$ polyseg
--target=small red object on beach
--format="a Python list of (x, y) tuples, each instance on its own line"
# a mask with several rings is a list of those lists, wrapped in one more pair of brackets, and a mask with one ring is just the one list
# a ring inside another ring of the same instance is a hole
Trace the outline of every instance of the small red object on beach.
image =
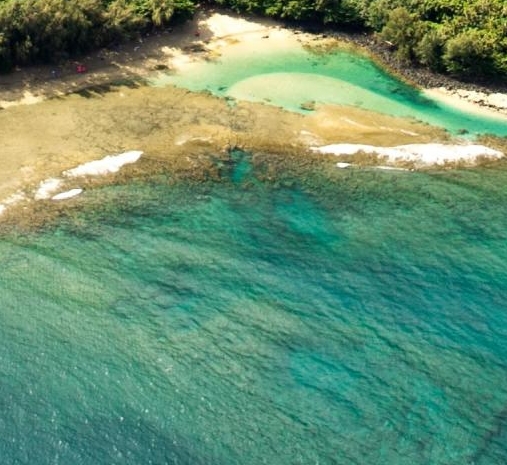
[(86, 71), (86, 67), (84, 65), (80, 64), (79, 63), (76, 67), (76, 72), (79, 73), (85, 73)]

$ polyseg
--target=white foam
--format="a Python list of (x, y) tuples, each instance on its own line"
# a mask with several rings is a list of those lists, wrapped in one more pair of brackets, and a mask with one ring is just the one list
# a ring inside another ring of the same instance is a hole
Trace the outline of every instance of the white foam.
[(51, 197), (52, 200), (64, 200), (72, 198), (82, 193), (83, 189), (79, 188), (75, 188), (58, 194)]
[[(102, 159), (83, 164), (69, 170), (63, 172), (62, 175), (68, 177), (76, 177), (90, 175), (102, 175), (117, 172), (124, 165), (136, 162), (142, 155), (143, 151), (130, 151), (117, 155), (107, 156)], [(40, 182), (33, 198), (36, 200), (45, 200), (50, 199), (55, 201), (69, 199), (82, 193), (83, 189), (79, 188), (75, 188), (56, 194), (66, 180), (63, 178), (49, 178)], [(25, 194), (20, 191), (3, 200), (0, 204), (0, 216), (4, 214), (7, 208), (11, 205), (27, 198)]]
[(374, 166), (374, 168), (379, 170), (394, 171), (410, 171), (406, 168), (396, 167), (390, 166), (386, 166), (380, 165), (382, 166)]
[(12, 205), (25, 199), (26, 199), (26, 197), (24, 193), (20, 192), (16, 192), (7, 198), (3, 200), (3, 203), (0, 203), (0, 216), (7, 210), (8, 206)]
[(34, 200), (42, 200), (51, 198), (54, 192), (58, 190), (62, 183), (62, 180), (57, 178), (50, 178), (45, 180), (40, 183), (38, 188), (34, 195)]
[(501, 152), (482, 145), (470, 144), (449, 144), (429, 143), (427, 144), (410, 144), (391, 147), (382, 147), (360, 144), (334, 144), (318, 147), (311, 147), (312, 151), (325, 154), (346, 155), (353, 155), (361, 152), (366, 153), (376, 154), (380, 157), (394, 163), (399, 162), (415, 162), (426, 165), (438, 165), (460, 161), (475, 162), (482, 157), (496, 159), (502, 158), (505, 155)]
[(118, 172), (121, 167), (127, 164), (135, 163), (141, 156), (143, 152), (141, 151), (130, 151), (115, 155), (110, 155), (98, 160), (93, 161), (77, 166), (77, 167), (63, 172), (63, 175), (69, 177), (92, 176), (103, 175)]

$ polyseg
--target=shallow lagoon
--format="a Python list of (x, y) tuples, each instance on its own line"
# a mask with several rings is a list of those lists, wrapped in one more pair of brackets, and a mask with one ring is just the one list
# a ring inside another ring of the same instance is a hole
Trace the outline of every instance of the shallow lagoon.
[(315, 49), (280, 42), (280, 44), (270, 43), (269, 50), (261, 48), (245, 51), (242, 43), (230, 47), (221, 55), (205, 60), (197, 60), (184, 66), (170, 74), (161, 74), (152, 80), (152, 84), (159, 86), (173, 84), (196, 91), (207, 90), (217, 95), (233, 98), (270, 103), (292, 111), (305, 112), (301, 107), (306, 103), (349, 105), (395, 116), (413, 118), (432, 125), (443, 127), (454, 134), (466, 131), (471, 135), (486, 133), (507, 136), (507, 120), (506, 116), (491, 117), (480, 114), (470, 114), (443, 101), (435, 100), (390, 75), (376, 65), (368, 58), (349, 49), (344, 50), (339, 48), (323, 51), (316, 44)]

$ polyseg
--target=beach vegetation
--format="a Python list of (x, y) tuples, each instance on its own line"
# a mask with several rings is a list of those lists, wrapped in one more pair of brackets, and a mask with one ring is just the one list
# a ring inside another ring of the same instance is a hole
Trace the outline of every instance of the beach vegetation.
[[(425, 67), (463, 79), (494, 79), (504, 81), (507, 76), (507, 3), (503, 0), (240, 0), (207, 0), (206, 5), (227, 7), (237, 12), (254, 13), (301, 24), (335, 29), (348, 28), (371, 32), (379, 39), (379, 43), (387, 46), (396, 58), (408, 64)], [(176, 20), (190, 18), (199, 6), (196, 0), (0, 0), (0, 70), (6, 71), (19, 64), (55, 62), (134, 37), (154, 28), (164, 27)]]
[(413, 59), (415, 54), (415, 46), (421, 40), (422, 30), (421, 23), (415, 14), (411, 13), (404, 7), (398, 7), (390, 12), (386, 24), (382, 29), (380, 35), (388, 44), (394, 46), (399, 59), (409, 61)]
[(360, 7), (360, 14), (366, 27), (370, 27), (379, 37), (392, 43), (397, 56), (414, 64), (426, 66), (433, 70), (465, 79), (489, 79), (504, 80), (507, 76), (507, 4), (502, 0), (416, 0), (357, 0)]
[(131, 38), (152, 28), (164, 26), (174, 19), (191, 17), (196, 8), (192, 0), (0, 0), (0, 69), (7, 72), (15, 65), (38, 63), (56, 63), (72, 56), (78, 56), (91, 50)]
[(418, 66), (425, 66), (435, 71), (466, 79), (491, 79), (504, 80), (507, 76), (507, 3), (502, 0), (316, 0), (217, 0), (213, 2), (240, 12), (252, 12), (291, 21), (302, 21), (339, 28), (348, 27), (371, 31), (392, 50), (393, 54), (401, 61)]

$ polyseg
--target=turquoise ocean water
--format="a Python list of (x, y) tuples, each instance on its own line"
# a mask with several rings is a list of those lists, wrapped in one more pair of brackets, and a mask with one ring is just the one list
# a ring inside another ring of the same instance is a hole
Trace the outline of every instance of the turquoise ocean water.
[(231, 464), (244, 463), (499, 464), (507, 461), (507, 171), (468, 171), (439, 174), (340, 171), (332, 183), (318, 187), (279, 187), (252, 181), (244, 160), (227, 181), (199, 185), (154, 182), (104, 188), (85, 195), (104, 197), (100, 210), (85, 210), (76, 217), (31, 236), (9, 234), (0, 241), (2, 311), (0, 315), (1, 402), (0, 453), (3, 463), (118, 463)]
[(438, 172), (385, 172), (365, 169), (312, 172), (305, 177), (262, 182), (248, 153), (235, 152), (230, 170), (224, 170), (222, 180), (196, 183), (160, 175), (88, 190), (79, 199), (72, 215), (28, 234), (9, 230), (0, 237), (0, 460), (2, 464), (477, 464), (507, 464), (507, 168), (501, 163), (494, 167)]

